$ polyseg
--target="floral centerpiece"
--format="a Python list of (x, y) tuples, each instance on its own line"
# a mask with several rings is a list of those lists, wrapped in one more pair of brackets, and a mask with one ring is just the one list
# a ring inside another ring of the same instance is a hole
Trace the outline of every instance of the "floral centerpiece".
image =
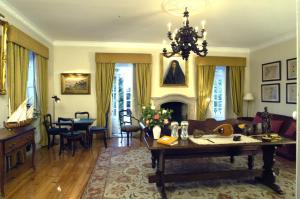
[(169, 124), (173, 110), (165, 109), (163, 109), (155, 110), (155, 106), (143, 106), (142, 109), (142, 120), (147, 127), (152, 128), (156, 125), (162, 127)]

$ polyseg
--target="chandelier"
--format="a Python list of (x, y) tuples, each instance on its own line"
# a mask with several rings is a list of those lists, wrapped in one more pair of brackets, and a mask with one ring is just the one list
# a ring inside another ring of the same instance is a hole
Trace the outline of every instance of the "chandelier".
[[(186, 6), (184, 14), (183, 15), (183, 26), (178, 31), (176, 28), (172, 34), (171, 29), (171, 23), (168, 23), (168, 31), (167, 35), (168, 37), (171, 41), (171, 46), (172, 52), (168, 52), (166, 48), (164, 46), (162, 55), (168, 58), (171, 57), (176, 54), (181, 54), (181, 55), (184, 60), (188, 60), (189, 55), (191, 50), (192, 51), (199, 56), (204, 57), (206, 56), (208, 51), (206, 47), (207, 47), (207, 43), (206, 38), (207, 33), (205, 29), (205, 21), (202, 21), (202, 28), (199, 33), (198, 31), (198, 27), (192, 28), (194, 27), (189, 26), (189, 19), (188, 21), (189, 13)], [(202, 49), (199, 49), (197, 43), (199, 38), (200, 39), (202, 40)], [(166, 45), (166, 41), (164, 39), (163, 44)]]

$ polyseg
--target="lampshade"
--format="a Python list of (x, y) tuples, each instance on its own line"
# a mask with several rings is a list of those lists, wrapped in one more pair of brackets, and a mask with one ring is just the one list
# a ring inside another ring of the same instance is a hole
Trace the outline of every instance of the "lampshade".
[(243, 98), (243, 100), (247, 101), (251, 101), (255, 99), (254, 98), (252, 94), (253, 93), (246, 93)]
[(293, 119), (295, 119), (296, 121), (297, 117), (297, 111), (293, 111), (292, 115)]

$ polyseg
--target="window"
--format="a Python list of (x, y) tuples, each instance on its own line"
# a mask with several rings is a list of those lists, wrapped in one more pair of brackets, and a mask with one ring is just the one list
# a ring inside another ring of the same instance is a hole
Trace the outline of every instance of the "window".
[(35, 54), (31, 51), (29, 55), (29, 62), (28, 71), (27, 88), (26, 95), (28, 100), (27, 102), (29, 106), (33, 105), (36, 107), (37, 100), (36, 85), (36, 80), (35, 58)]
[(215, 74), (213, 87), (212, 96), (211, 106), (212, 110), (212, 117), (216, 119), (217, 120), (223, 120), (225, 119), (226, 109), (225, 111), (226, 97), (226, 67), (221, 66), (217, 66), (215, 70)]

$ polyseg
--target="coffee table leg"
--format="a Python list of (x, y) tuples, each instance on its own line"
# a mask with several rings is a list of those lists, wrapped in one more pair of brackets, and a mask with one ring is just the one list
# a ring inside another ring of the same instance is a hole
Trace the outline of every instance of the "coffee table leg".
[(280, 186), (275, 183), (276, 182), (276, 178), (274, 174), (273, 167), (274, 163), (275, 163), (274, 159), (275, 147), (277, 146), (271, 145), (267, 146), (262, 146), (263, 156), (263, 162), (264, 162), (262, 175), (261, 177), (257, 177), (256, 180), (257, 180), (261, 183), (269, 187), (279, 194), (283, 194), (284, 193), (281, 189)]
[(254, 156), (252, 155), (248, 155), (248, 169), (251, 170), (253, 169), (254, 163), (253, 164)]
[(159, 162), (158, 164), (156, 173), (159, 178), (159, 182), (157, 182), (157, 186), (160, 187), (161, 195), (163, 199), (166, 199), (167, 198), (165, 190), (165, 186), (164, 182), (165, 184), (164, 178), (165, 162), (164, 155), (164, 151), (160, 151), (159, 154)]

